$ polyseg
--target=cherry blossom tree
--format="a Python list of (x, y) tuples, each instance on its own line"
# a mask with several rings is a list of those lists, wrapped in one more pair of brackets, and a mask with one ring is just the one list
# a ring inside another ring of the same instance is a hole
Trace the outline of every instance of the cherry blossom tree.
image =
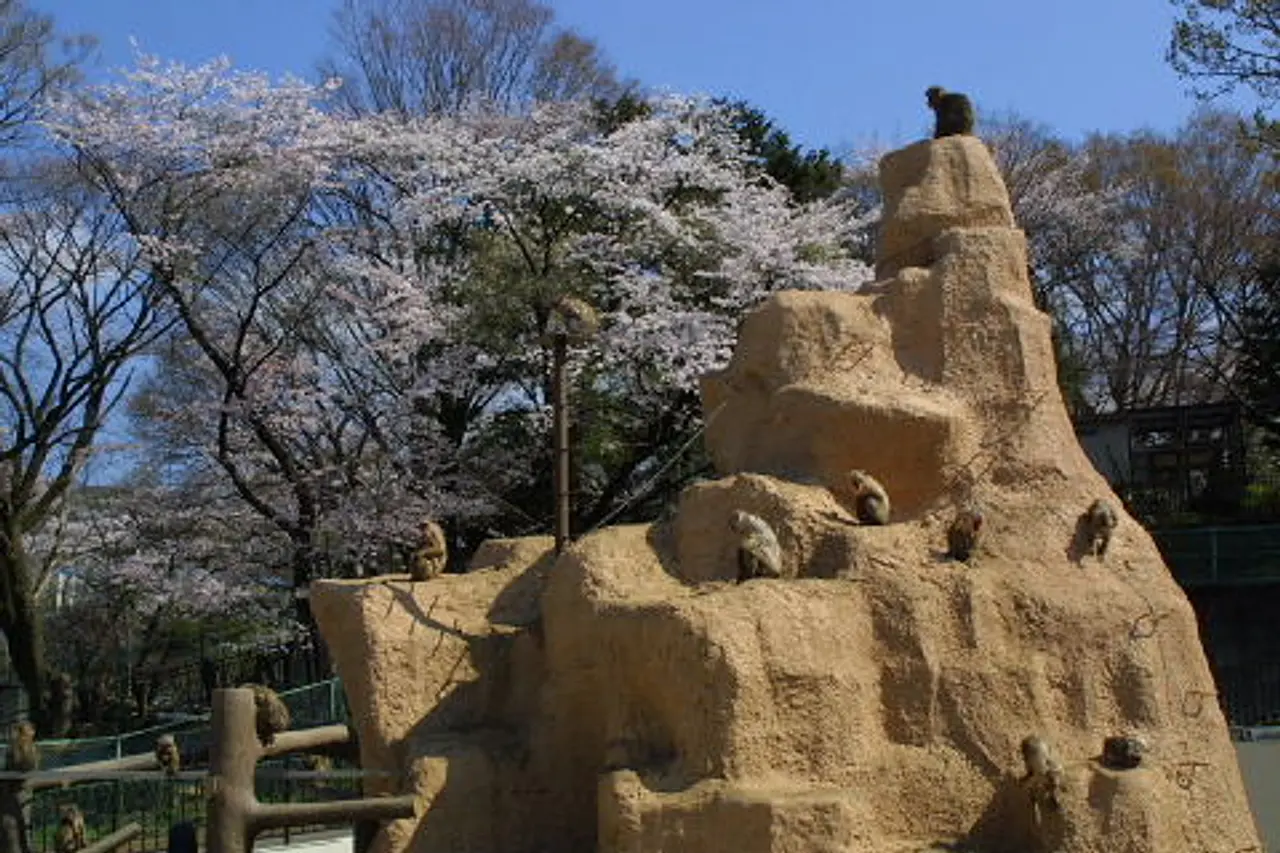
[(170, 404), (153, 397), (150, 414), (215, 463), (243, 500), (293, 542), (295, 584), (306, 584), (338, 530), (358, 552), (367, 542), (402, 547), (423, 513), (452, 520), (456, 545), (463, 530), (545, 529), (548, 459), (549, 318), (552, 305), (565, 293), (584, 298), (601, 312), (603, 331), (573, 362), (579, 399), (580, 478), (588, 499), (580, 521), (590, 523), (631, 506), (697, 426), (696, 379), (727, 360), (738, 316), (759, 298), (778, 288), (857, 287), (870, 276), (848, 249), (866, 218), (839, 198), (798, 205), (745, 150), (727, 111), (701, 99), (659, 99), (629, 121), (603, 123), (599, 110), (586, 102), (547, 104), (521, 115), (474, 112), (420, 118), (386, 115), (353, 118), (323, 111), (324, 90), (289, 81), (278, 84), (216, 64), (192, 69), (148, 60), (118, 84), (66, 103), (52, 127), (76, 152), (146, 253), (181, 329), (167, 363)]
[(138, 714), (145, 718), (152, 698), (164, 684), (153, 675), (198, 652), (206, 639), (210, 642), (234, 640), (251, 633), (260, 637), (289, 628), (287, 587), (275, 582), (280, 568), (287, 567), (287, 553), (271, 527), (228, 493), (218, 503), (197, 477), (175, 489), (155, 483), (144, 469), (117, 486), (91, 488), (81, 492), (66, 521), (64, 535), (79, 546), (61, 560), (62, 592), (49, 614), (50, 627), (60, 639), (52, 651), (52, 664), (71, 675), (82, 697), (100, 707), (86, 708), (86, 717), (99, 716), (113, 697), (132, 696)]
[[(390, 203), (384, 245), (398, 241), (393, 263), (373, 258), (386, 288), (364, 305), (372, 324), (392, 320), (378, 335), (391, 357), (414, 371), (435, 364), (451, 337), (486, 353), (481, 359), (464, 350), (464, 359), (489, 376), (472, 434), (490, 459), (499, 447), (519, 447), (525, 463), (514, 468), (501, 456), (498, 470), (476, 461), (490, 483), (506, 472), (502, 493), (534, 482), (542, 496), (550, 467), (546, 434), (550, 380), (547, 326), (552, 306), (564, 294), (577, 295), (601, 311), (603, 332), (578, 354), (577, 397), (588, 402), (577, 424), (580, 444), (597, 448), (580, 466), (580, 525), (593, 524), (636, 496), (636, 489), (695, 428), (697, 376), (727, 360), (740, 313), (768, 292), (789, 287), (856, 287), (868, 279), (867, 267), (849, 258), (849, 243), (866, 218), (840, 201), (798, 206), (745, 149), (730, 110), (704, 101), (676, 97), (654, 101), (637, 119), (604, 129), (598, 111), (583, 103), (546, 104), (526, 116), (442, 116), (408, 122), (383, 118), (364, 122), (351, 155), (356, 162), (376, 162)], [(461, 409), (434, 377), (412, 379), (414, 395), (436, 413)], [(414, 363), (424, 329), (441, 329), (442, 336), (426, 364)], [(534, 517), (546, 518), (546, 506), (539, 503)], [(518, 472), (526, 484), (509, 481)]]

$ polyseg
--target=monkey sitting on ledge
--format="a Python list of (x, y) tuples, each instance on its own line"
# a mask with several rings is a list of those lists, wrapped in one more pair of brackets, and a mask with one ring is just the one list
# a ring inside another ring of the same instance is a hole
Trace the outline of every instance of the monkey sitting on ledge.
[(411, 555), (410, 566), (411, 581), (419, 582), (428, 580), (440, 575), (447, 565), (448, 555), (447, 543), (444, 532), (438, 523), (430, 519), (424, 519), (420, 526), (418, 546)]

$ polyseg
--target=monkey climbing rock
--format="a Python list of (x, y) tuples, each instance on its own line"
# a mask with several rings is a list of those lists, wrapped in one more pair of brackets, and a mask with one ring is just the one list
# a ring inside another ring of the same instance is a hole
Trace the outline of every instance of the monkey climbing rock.
[(737, 549), (738, 561), (738, 581), (742, 582), (759, 577), (780, 577), (782, 573), (781, 548), (775, 533), (768, 523), (759, 517), (745, 511), (737, 510), (730, 516), (730, 527), (739, 536)]
[(1031, 800), (1035, 820), (1038, 825), (1046, 813), (1059, 811), (1061, 807), (1059, 796), (1063, 783), (1062, 767), (1056, 759), (1048, 742), (1038, 735), (1029, 735), (1021, 742), (1021, 750), (1025, 771), (1021, 781)]
[(976, 506), (971, 505), (959, 508), (947, 531), (948, 545), (948, 556), (956, 560), (967, 562), (980, 541), (980, 537), (984, 522), (983, 514)]
[(856, 517), (860, 523), (870, 525), (884, 525), (888, 523), (890, 514), (890, 500), (884, 487), (866, 471), (855, 469), (849, 473), (849, 483), (853, 490)]
[(1112, 506), (1101, 498), (1093, 502), (1086, 511), (1084, 521), (1087, 534), (1087, 543), (1089, 552), (1099, 559), (1103, 558), (1108, 548), (1114, 531), (1118, 524), (1118, 516)]

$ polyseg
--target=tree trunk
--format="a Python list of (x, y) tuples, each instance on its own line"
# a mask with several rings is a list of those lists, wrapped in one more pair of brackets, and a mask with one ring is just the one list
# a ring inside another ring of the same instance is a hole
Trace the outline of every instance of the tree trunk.
[[(314, 575), (314, 564), (315, 554), (310, 529), (304, 529), (291, 534), (293, 548), (292, 552), (295, 618), (314, 646), (321, 643), (310, 607), (310, 583)], [(314, 656), (307, 655), (307, 681), (320, 681), (320, 675), (313, 667)]]
[(309, 586), (314, 574), (314, 563), (315, 554), (309, 529), (291, 533), (295, 617), (306, 630), (311, 631), (313, 627), (313, 621), (309, 603)]
[(21, 534), (6, 525), (4, 541), (0, 542), (0, 627), (6, 639), (12, 667), (27, 694), (30, 717), (41, 735), (47, 734), (49, 726), (45, 704), (46, 673), (44, 666), (44, 642), (42, 618), (35, 605), (29, 567), (21, 539)]

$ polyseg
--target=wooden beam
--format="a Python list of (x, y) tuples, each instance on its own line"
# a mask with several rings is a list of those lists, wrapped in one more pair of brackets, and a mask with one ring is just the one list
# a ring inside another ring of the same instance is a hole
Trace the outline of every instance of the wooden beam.
[(138, 837), (142, 834), (142, 826), (137, 823), (129, 823), (120, 829), (82, 848), (78, 853), (108, 853)]

